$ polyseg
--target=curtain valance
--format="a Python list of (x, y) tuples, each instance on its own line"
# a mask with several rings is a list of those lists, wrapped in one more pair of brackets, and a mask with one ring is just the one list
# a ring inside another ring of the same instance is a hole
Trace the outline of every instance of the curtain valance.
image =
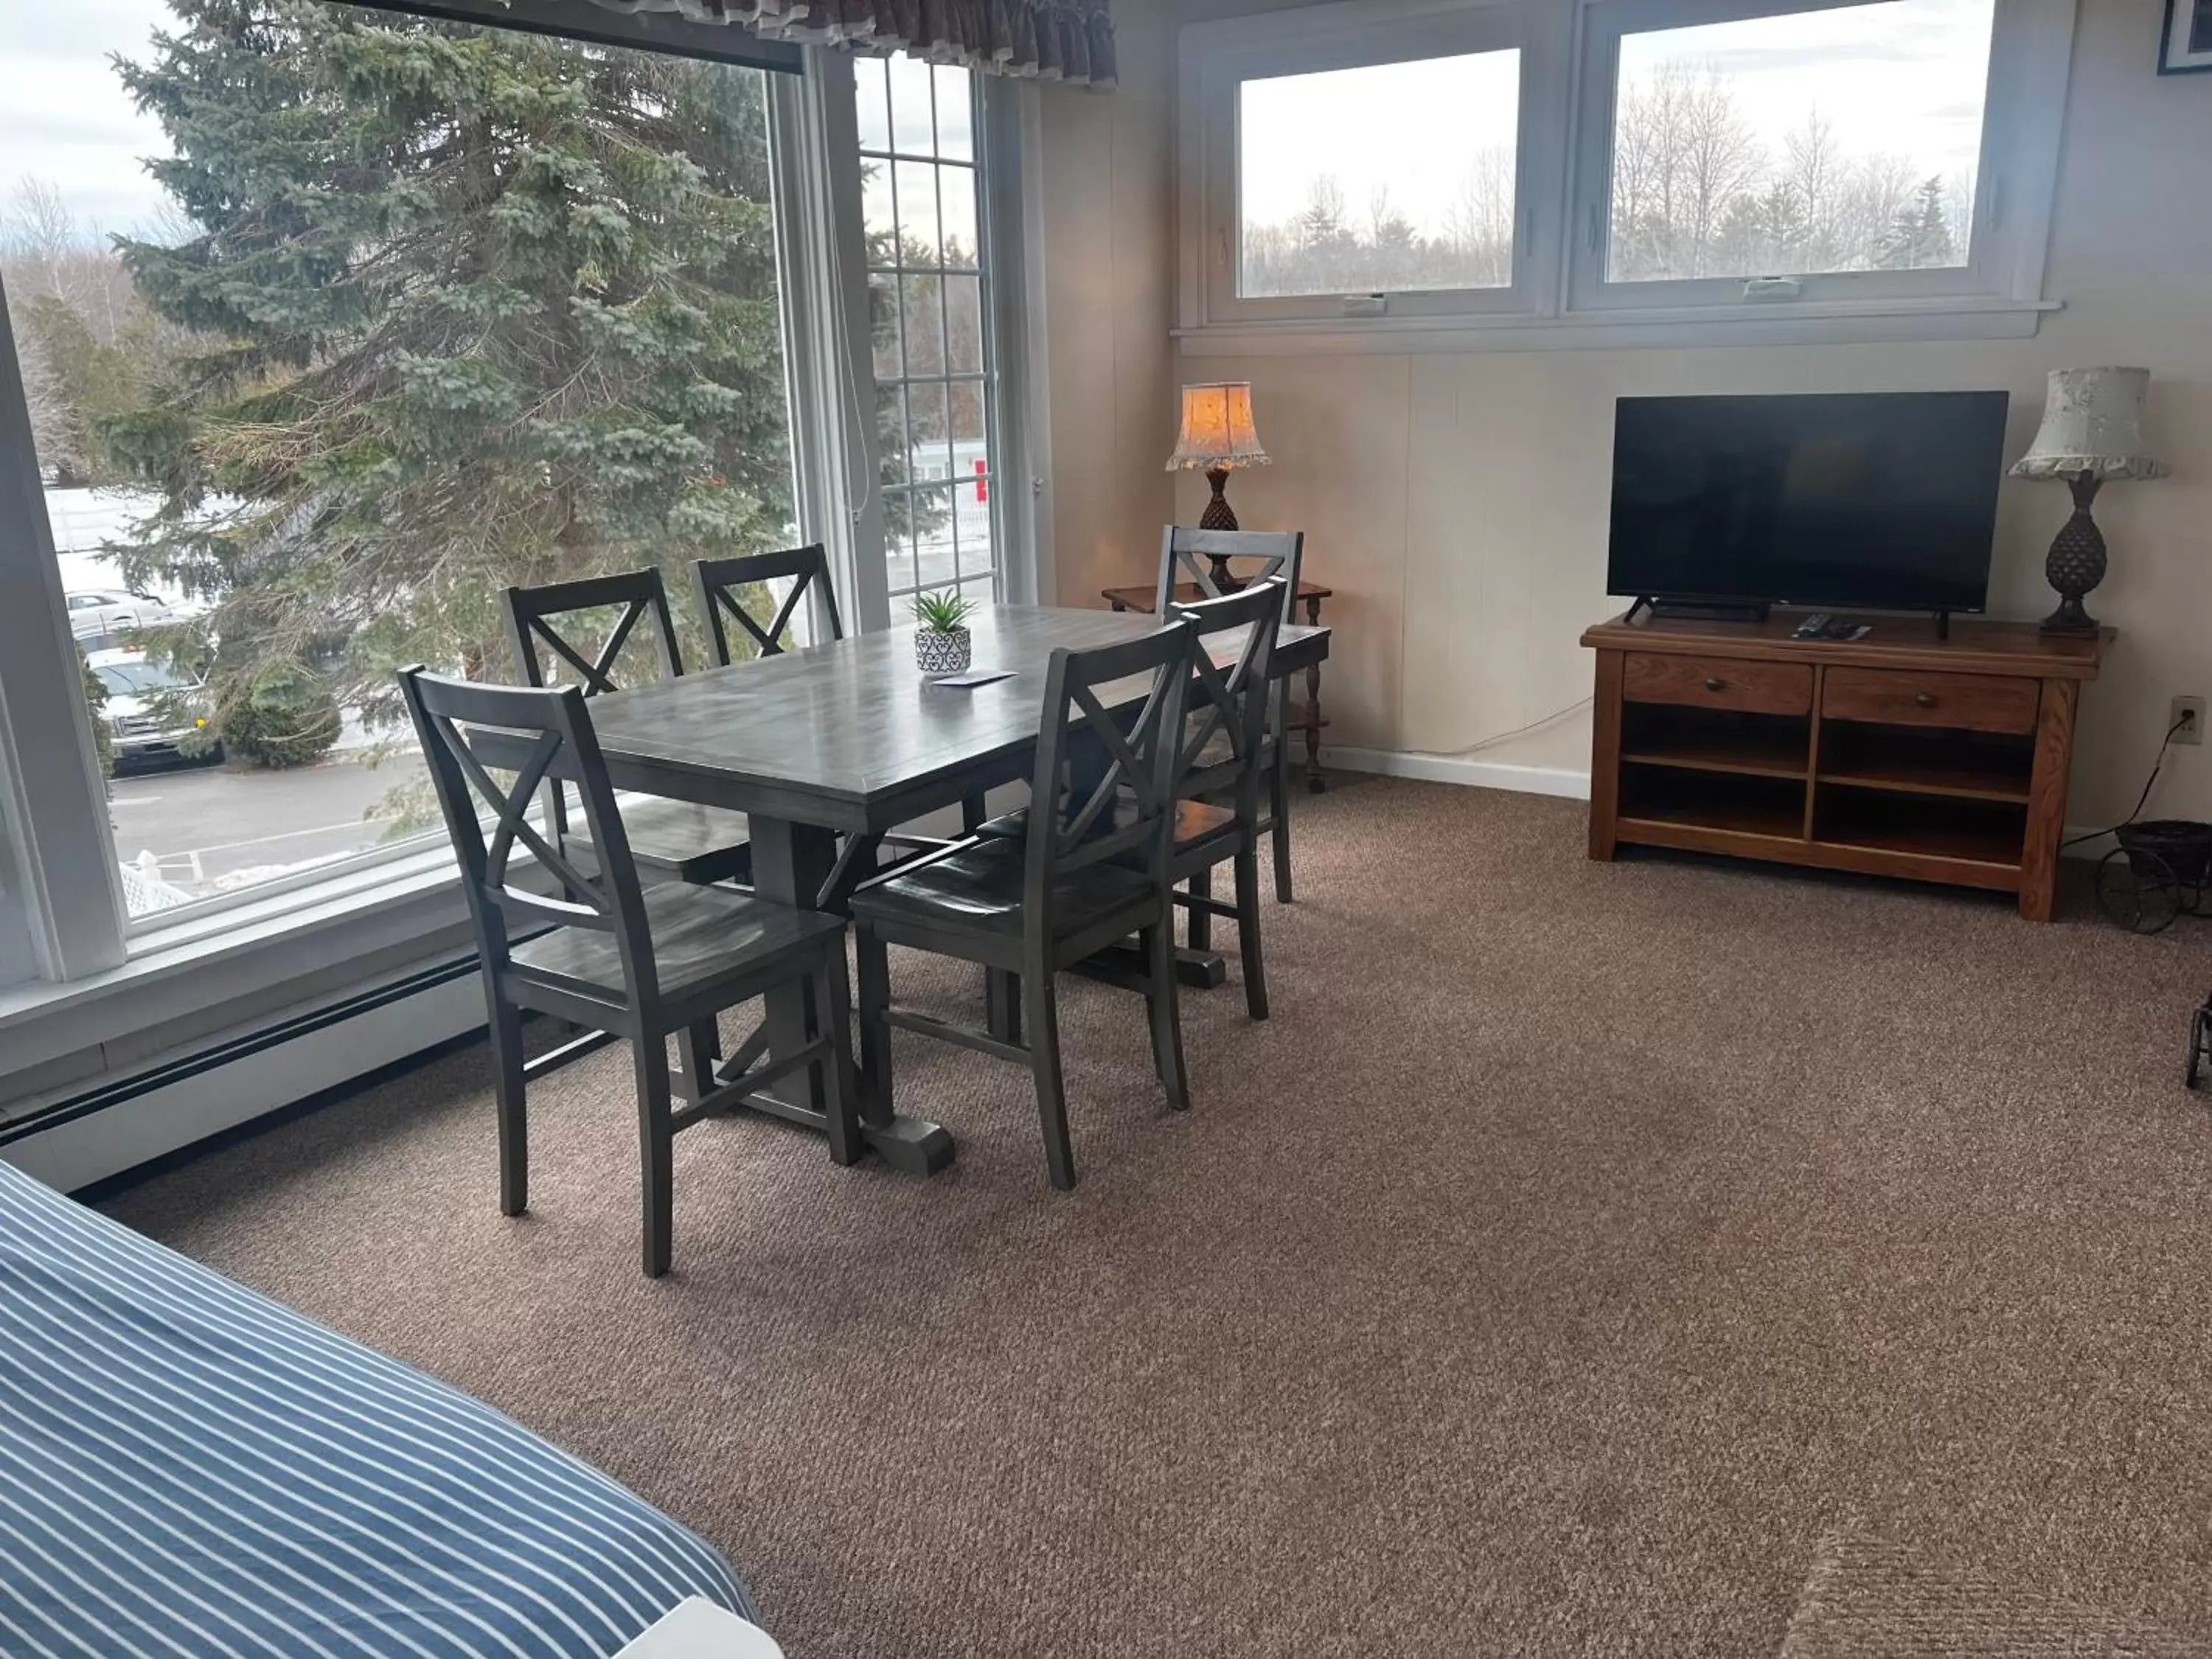
[(763, 39), (885, 50), (902, 49), (917, 56), (1000, 73), (1043, 77), (1103, 87), (1115, 83), (1115, 42), (1109, 0), (595, 0), (599, 4), (621, 12), (673, 12), (693, 22), (741, 26)]

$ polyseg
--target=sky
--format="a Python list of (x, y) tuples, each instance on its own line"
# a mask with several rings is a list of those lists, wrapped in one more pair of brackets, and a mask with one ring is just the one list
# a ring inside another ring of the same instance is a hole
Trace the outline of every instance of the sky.
[(0, 0), (0, 214), (24, 175), (58, 185), (82, 229), (124, 232), (154, 222), (167, 198), (140, 167), (141, 157), (168, 153), (166, 139), (157, 122), (137, 113), (107, 60), (111, 52), (143, 60), (153, 28), (173, 20), (164, 0), (69, 0), (64, 4), (34, 4), (27, 0)]
[[(1778, 17), (1627, 35), (1623, 41), (1623, 82), (1633, 82), (1674, 58), (1709, 64), (1731, 83), (1739, 108), (1773, 152), (1815, 105), (1833, 126), (1845, 155), (1887, 151), (1906, 155), (1921, 174), (1972, 173), (1978, 159), (1994, 0), (1883, 0)], [(1362, 217), (1378, 187), (1425, 233), (1441, 230), (1471, 154), (1514, 141), (1518, 53), (1498, 52), (1249, 82), (1243, 86), (1241, 189), (1246, 222), (1279, 222), (1303, 206), (1312, 179), (1334, 173), (1355, 217)]]

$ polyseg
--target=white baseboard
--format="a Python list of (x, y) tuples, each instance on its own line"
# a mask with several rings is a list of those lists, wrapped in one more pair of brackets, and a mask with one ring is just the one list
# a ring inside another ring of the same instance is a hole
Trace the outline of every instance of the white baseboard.
[(1587, 800), (1590, 792), (1589, 773), (1583, 769), (1534, 766), (1462, 756), (1443, 756), (1355, 747), (1324, 747), (1321, 757), (1324, 768)]

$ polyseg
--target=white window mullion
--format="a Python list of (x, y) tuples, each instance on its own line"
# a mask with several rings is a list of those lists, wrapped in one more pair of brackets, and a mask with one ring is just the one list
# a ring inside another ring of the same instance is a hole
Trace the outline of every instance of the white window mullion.
[(780, 285), (784, 299), (799, 516), (804, 537), (824, 544), (851, 627), (880, 628), (884, 619), (882, 504), (874, 484), (878, 474), (868, 349), (868, 317), (856, 179), (832, 160), (854, 149), (850, 61), (845, 55), (811, 49), (805, 76), (773, 77), (771, 103), (779, 231)]
[(0, 940), (0, 978), (27, 968), (38, 976), (60, 982), (121, 965), (126, 951), (122, 897), (79, 658), (68, 623), (4, 290), (0, 290), (0, 928), (15, 933)]

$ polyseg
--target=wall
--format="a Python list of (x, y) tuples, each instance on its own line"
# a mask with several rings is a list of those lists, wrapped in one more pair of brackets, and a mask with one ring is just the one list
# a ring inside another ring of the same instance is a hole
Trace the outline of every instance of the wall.
[[(2174, 694), (2212, 692), (2212, 77), (2154, 75), (2162, 0), (2082, 0), (2047, 292), (2066, 304), (2033, 340), (1901, 345), (1176, 359), (1171, 340), (1172, 136), (1173, 25), (1267, 9), (1248, 0), (1188, 0), (1170, 20), (1152, 0), (1122, 0), (1123, 90), (1054, 124), (1048, 257), (1056, 268), (1110, 255), (1115, 276), (1079, 270), (1054, 285), (1051, 330), (1117, 367), (1110, 423), (1095, 379), (1056, 387), (1054, 404), (1115, 434), (1112, 455), (1056, 427), (1055, 464), (1064, 477), (1075, 455), (1085, 475), (1059, 504), (1060, 595), (1073, 604), (1109, 579), (1146, 580), (1157, 552), (1153, 473), (1171, 441), (1172, 385), (1182, 379), (1251, 379), (1273, 467), (1238, 475), (1231, 493), (1249, 524), (1304, 527), (1311, 574), (1338, 589), (1329, 613), (1340, 633), (1328, 680), (1334, 744), (1455, 756), (1572, 708), (1589, 693), (1590, 664), (1575, 642), (1582, 627), (1617, 610), (1603, 584), (1612, 406), (1619, 395), (1807, 390), (2009, 389), (2014, 397), (2013, 451), (2027, 445), (2050, 368), (2126, 362), (2154, 369), (2150, 435), (2175, 477), (2107, 490), (2098, 510), (2112, 546), (2112, 573), (2091, 605), (2122, 636), (2105, 676), (2087, 695), (2070, 819), (2090, 825), (2124, 817), (2142, 784)], [(2050, 607), (2041, 558), (2068, 506), (2059, 486), (2007, 483), (2001, 510), (1992, 614), (2033, 619)], [(1485, 759), (1587, 769), (1587, 717), (1572, 716), (1481, 751)], [(2172, 814), (2212, 818), (2212, 756), (2184, 748), (2170, 763), (2154, 806)], [(1114, 160), (1110, 196), (1085, 198), (1100, 153)], [(1187, 480), (1176, 507), (1194, 517), (1204, 487)], [(1109, 307), (1070, 318), (1062, 303)]]
[(1119, 0), (1115, 9), (1121, 88), (1109, 94), (1048, 84), (1040, 87), (1047, 362), (1052, 453), (1051, 529), (1060, 604), (1097, 605), (1102, 586), (1152, 580), (1163, 526), (1175, 511), (1171, 480), (1164, 465), (1176, 439), (1175, 369), (1170, 336), (1173, 324), (1172, 155), (1174, 35), (1163, 0)]

